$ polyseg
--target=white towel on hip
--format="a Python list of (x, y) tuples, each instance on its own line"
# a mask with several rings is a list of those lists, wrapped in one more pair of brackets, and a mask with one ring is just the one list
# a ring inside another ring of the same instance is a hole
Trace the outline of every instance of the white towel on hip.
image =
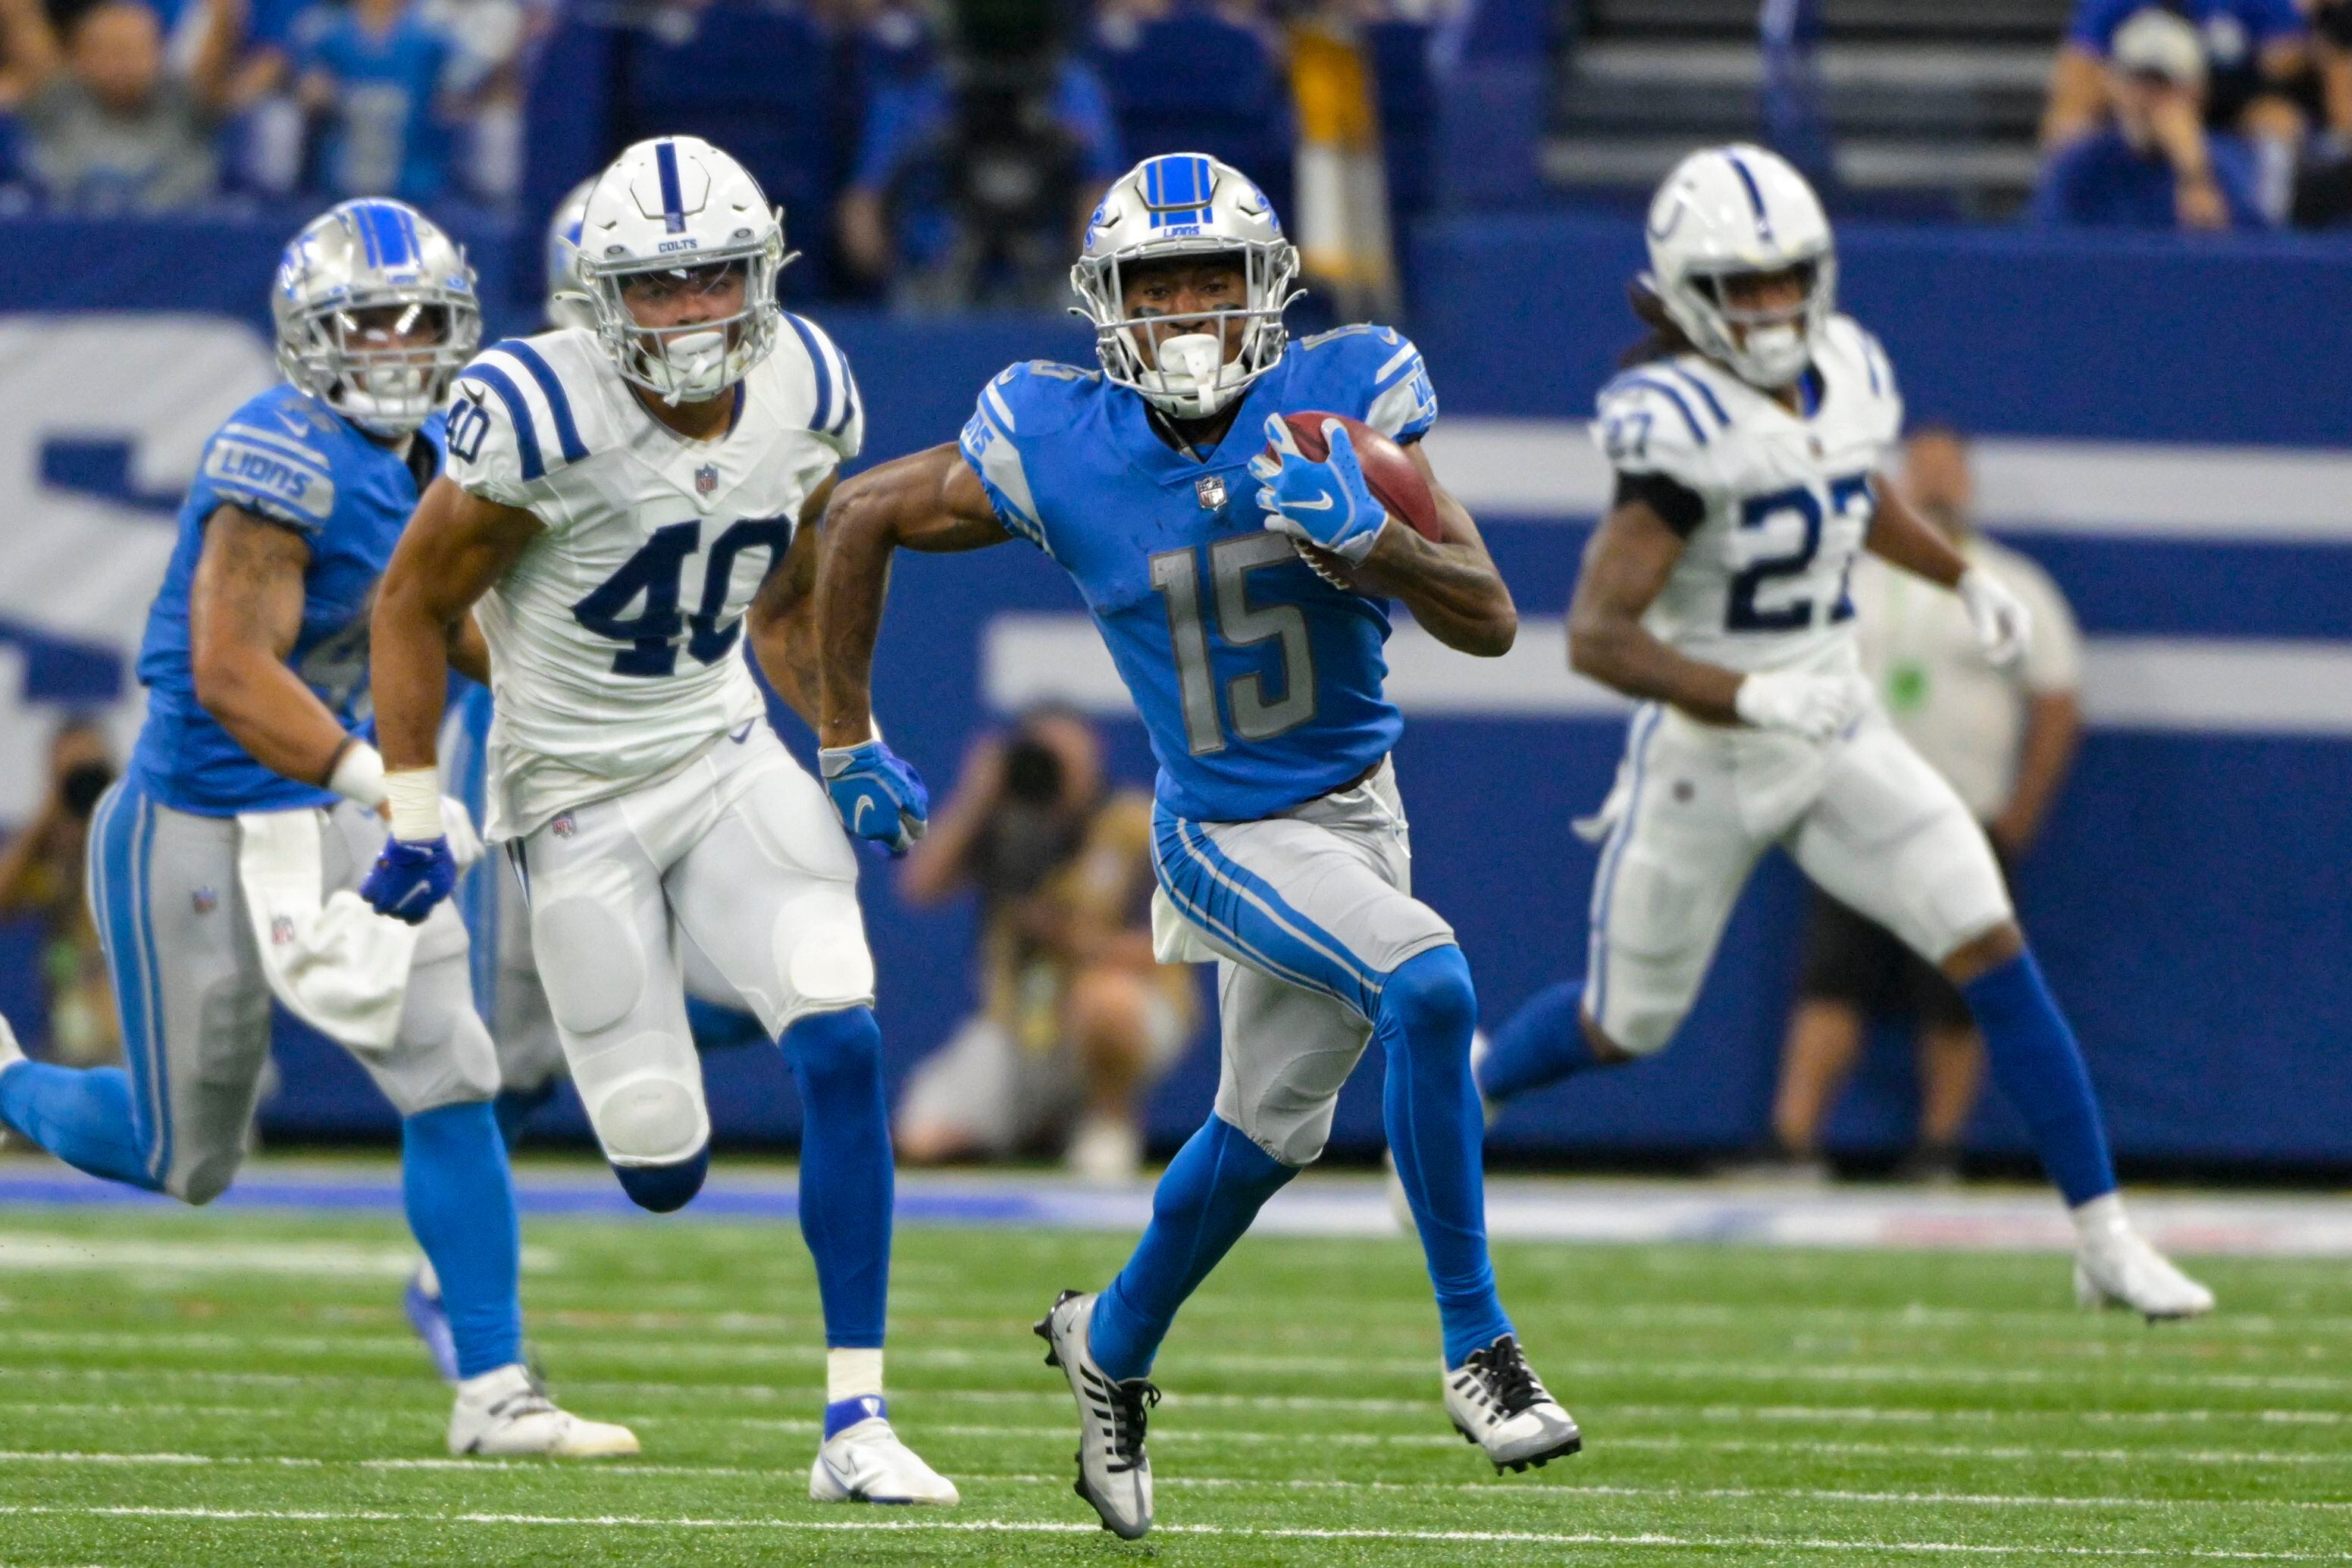
[(377, 915), (351, 889), (324, 894), (321, 841), (325, 814), (312, 810), (299, 810), (240, 814), (239, 876), (269, 989), (292, 1013), (342, 1044), (359, 1051), (385, 1051), (394, 1043), (420, 928)]

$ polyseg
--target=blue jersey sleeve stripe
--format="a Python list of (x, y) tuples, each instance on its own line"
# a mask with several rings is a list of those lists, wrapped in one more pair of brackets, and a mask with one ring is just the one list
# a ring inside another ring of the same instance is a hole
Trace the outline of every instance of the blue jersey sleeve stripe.
[(1675, 405), (1685, 423), (1694, 439), (1701, 445), (1708, 444), (1710, 438), (1700, 423), (1689, 403), (1676, 388), (1670, 383), (1646, 375), (1633, 375), (1622, 378), (1604, 390), (1604, 396), (1638, 388), (1655, 392), (1664, 396)]
[(814, 368), (816, 382), (816, 406), (806, 428), (816, 431), (828, 429), (833, 406), (832, 378), (827, 358), (812, 326), (795, 314), (786, 313), (785, 318), (801, 341)]
[(1673, 376), (1678, 383), (1690, 387), (1699, 394), (1717, 421), (1719, 428), (1728, 429), (1731, 422), (1729, 416), (1714, 392), (1705, 381), (1677, 364), (1664, 363), (1658, 368)]
[(558, 375), (541, 354), (523, 340), (504, 340), (495, 345), (496, 351), (506, 353), (523, 366), (547, 399), (554, 421), (559, 447), (565, 464), (579, 462), (589, 455), (580, 435), (567, 393)]
[(854, 378), (845, 363), (843, 381), (843, 412), (835, 424), (828, 428), (827, 434), (836, 437), (843, 435), (856, 418), (858, 411), (856, 388)]
[(545, 473), (541, 449), (528, 402), (512, 380), (500, 368), (487, 362), (476, 362), (463, 374), (487, 384), (504, 407), (515, 432), (521, 467), (521, 478), (527, 482), (542, 478)]

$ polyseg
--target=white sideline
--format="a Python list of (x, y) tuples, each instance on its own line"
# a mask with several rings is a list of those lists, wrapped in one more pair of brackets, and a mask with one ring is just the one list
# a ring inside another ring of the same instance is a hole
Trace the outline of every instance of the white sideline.
[[(2352, 1562), (2352, 1554), (2117, 1546), (2105, 1547), (1865, 1540), (1853, 1542), (1760, 1535), (1722, 1536), (1512, 1531), (1437, 1531), (1169, 1524), (1155, 1527), (1160, 1534), (1268, 1540), (1358, 1541), (1654, 1547), (1675, 1549), (1750, 1547), (1820, 1552), (1864, 1552), (2315, 1563)], [(1096, 1524), (1055, 1521), (961, 1520), (871, 1520), (818, 1521), (617, 1515), (570, 1516), (478, 1512), (400, 1512), (378, 1510), (289, 1510), (0, 1504), (0, 1516), (58, 1516), (89, 1518), (147, 1518), (303, 1523), (358, 1522), (510, 1525), (554, 1528), (639, 1528), (854, 1534), (858, 1533), (990, 1533), (1093, 1536), (1100, 1528)]]
[[(2113, 1494), (2093, 1497), (1777, 1487), (1706, 1487), (1568, 1484), (1546, 1487), (1512, 1487), (1495, 1481), (1402, 1481), (1341, 1479), (1275, 1479), (1225, 1476), (1172, 1476), (1158, 1478), (1160, 1487), (1194, 1490), (1246, 1489), (1417, 1493), (1460, 1492), (1567, 1504), (1590, 1497), (1712, 1500), (1789, 1500), (1885, 1506), (1955, 1506), (2031, 1509), (2284, 1509), (2319, 1511), (2352, 1511), (2352, 1500), (2267, 1498), (2173, 1498)], [(543, 1462), (471, 1458), (385, 1458), (335, 1460), (299, 1456), (211, 1456), (172, 1452), (0, 1451), (0, 1465), (41, 1464), (176, 1468), (236, 1468), (447, 1471), (512, 1470), (545, 1474)], [(773, 1481), (776, 1468), (631, 1462), (596, 1465), (594, 1475)], [(1061, 1474), (958, 1472), (959, 1484), (1060, 1485)]]

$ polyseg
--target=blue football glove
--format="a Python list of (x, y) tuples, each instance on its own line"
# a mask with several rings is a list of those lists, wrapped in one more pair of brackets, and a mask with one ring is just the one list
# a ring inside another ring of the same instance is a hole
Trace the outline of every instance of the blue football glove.
[(1265, 425), (1271, 451), (1252, 459), (1249, 467), (1263, 486), (1256, 495), (1257, 505), (1268, 515), (1265, 526), (1339, 556), (1351, 564), (1360, 564), (1370, 554), (1387, 518), (1384, 507), (1370, 493), (1346, 427), (1334, 419), (1323, 425), (1329, 455), (1320, 463), (1302, 455), (1285, 419), (1272, 414)]
[(386, 840), (377, 860), (359, 887), (360, 894), (378, 914), (413, 925), (421, 924), (438, 903), (451, 894), (459, 871), (446, 836), (425, 841)]
[(929, 793), (916, 770), (877, 738), (853, 747), (820, 749), (820, 768), (836, 813), (852, 836), (879, 844), (893, 858), (902, 857), (927, 828)]

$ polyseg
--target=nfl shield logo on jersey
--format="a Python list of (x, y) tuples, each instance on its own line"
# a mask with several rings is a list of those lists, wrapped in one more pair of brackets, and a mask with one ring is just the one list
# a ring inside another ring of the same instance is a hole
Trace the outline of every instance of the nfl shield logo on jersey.
[(296, 934), (294, 921), (289, 916), (281, 915), (273, 917), (270, 926), (270, 936), (273, 946), (282, 946), (293, 941)]
[(695, 484), (698, 494), (704, 497), (712, 496), (719, 485), (719, 472), (715, 464), (705, 464), (696, 470)]
[(1212, 475), (1199, 478), (1195, 483), (1196, 496), (1202, 507), (1212, 511), (1223, 509), (1228, 500), (1228, 489), (1223, 476)]

